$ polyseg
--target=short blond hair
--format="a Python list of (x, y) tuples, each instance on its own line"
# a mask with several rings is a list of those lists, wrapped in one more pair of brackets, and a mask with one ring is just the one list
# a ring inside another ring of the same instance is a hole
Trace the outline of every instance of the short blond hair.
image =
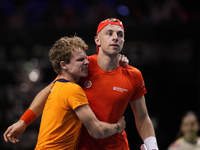
[(52, 48), (50, 49), (49, 53), (49, 57), (50, 61), (52, 64), (54, 71), (58, 74), (62, 73), (61, 72), (61, 68), (60, 63), (61, 61), (65, 61), (65, 63), (69, 64), (72, 56), (72, 51), (78, 48), (80, 48), (85, 51), (86, 50), (88, 49), (88, 45), (79, 37), (76, 36), (70, 37), (65, 36), (56, 41)]

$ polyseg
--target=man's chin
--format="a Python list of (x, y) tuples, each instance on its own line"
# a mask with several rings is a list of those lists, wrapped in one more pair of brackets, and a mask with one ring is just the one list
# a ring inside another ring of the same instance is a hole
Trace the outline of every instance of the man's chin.
[(120, 49), (118, 47), (117, 49), (113, 49), (113, 53), (119, 54), (120, 53)]
[(87, 77), (88, 75), (88, 73), (85, 73), (81, 76), (83, 77)]

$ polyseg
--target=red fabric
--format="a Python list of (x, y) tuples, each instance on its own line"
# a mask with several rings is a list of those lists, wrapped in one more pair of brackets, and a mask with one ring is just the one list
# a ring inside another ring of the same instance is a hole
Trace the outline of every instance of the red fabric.
[(30, 109), (27, 109), (27, 110), (20, 119), (20, 120), (24, 120), (25, 121), (27, 126), (34, 121), (37, 117), (35, 113)]
[[(89, 73), (88, 77), (81, 79), (79, 83), (84, 90), (89, 101), (89, 105), (97, 117), (100, 121), (104, 121), (110, 123), (116, 123), (120, 118), (123, 114), (129, 102), (136, 100), (146, 93), (146, 90), (141, 72), (137, 69), (129, 65), (125, 68), (120, 66), (116, 69), (112, 71), (108, 72), (101, 69), (97, 64), (97, 55), (94, 55), (87, 58), (90, 62), (88, 69)], [(92, 138), (84, 127), (83, 128), (81, 142), (79, 146), (79, 150), (85, 150), (83, 149), (92, 150), (119, 150), (123, 149), (125, 150), (129, 150), (127, 137), (125, 131), (121, 134), (116, 134), (110, 137), (102, 139), (96, 139)]]
[(109, 18), (101, 22), (100, 23), (98, 26), (96, 35), (106, 26), (110, 24), (114, 25), (118, 25), (122, 27), (123, 29), (124, 31), (124, 29), (123, 25), (121, 21), (115, 18)]

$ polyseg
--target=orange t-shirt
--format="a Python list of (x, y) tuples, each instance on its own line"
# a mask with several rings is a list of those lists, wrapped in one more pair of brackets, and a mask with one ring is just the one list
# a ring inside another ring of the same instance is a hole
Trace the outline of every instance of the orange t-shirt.
[(80, 139), (80, 135), (81, 131), (82, 123), (77, 116), (74, 111), (75, 108), (82, 105), (88, 104), (88, 101), (86, 97), (85, 93), (82, 88), (78, 85), (72, 82), (67, 82), (67, 80), (60, 78), (52, 85), (51, 93), (50, 93), (45, 105), (42, 116), (40, 128), (38, 138), (37, 144), (35, 150), (40, 150), (44, 149), (53, 150), (74, 150), (76, 149)]
[[(129, 102), (136, 100), (145, 94), (146, 90), (143, 78), (141, 72), (136, 68), (129, 65), (124, 68), (120, 66), (116, 69), (112, 71), (108, 72), (105, 71), (100, 68), (97, 63), (97, 55), (93, 55), (88, 57), (89, 62), (90, 62), (88, 70), (88, 77), (84, 78), (81, 78), (79, 84), (85, 92), (88, 99), (90, 108), (91, 108), (98, 119), (105, 122), (112, 123), (116, 123), (120, 118), (123, 114)], [(83, 128), (82, 136), (78, 150), (123, 150), (127, 150), (129, 149), (127, 137), (125, 131), (121, 134), (116, 134), (107, 138), (101, 139), (95, 139), (90, 136), (86, 128)]]

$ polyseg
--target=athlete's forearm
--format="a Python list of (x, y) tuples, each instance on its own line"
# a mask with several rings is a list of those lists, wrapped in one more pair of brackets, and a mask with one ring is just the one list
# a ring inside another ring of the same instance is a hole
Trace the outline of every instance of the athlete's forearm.
[(147, 138), (147, 137), (154, 136), (155, 138), (155, 134), (153, 125), (148, 114), (147, 107), (146, 109), (146, 104), (144, 95), (142, 96), (138, 99), (134, 101), (131, 101), (130, 104), (132, 109), (134, 113), (135, 121), (137, 129), (142, 139), (143, 140)]
[(126, 122), (124, 121), (124, 117), (121, 117), (117, 123), (113, 124), (111, 124), (104, 122), (98, 120), (93, 112), (90, 107), (89, 107), (88, 104), (84, 105), (80, 106), (75, 109), (75, 112), (78, 117), (82, 122), (88, 131), (90, 135), (94, 138), (98, 139), (107, 137), (113, 135), (117, 133), (121, 133), (124, 129), (126, 125)]
[(125, 119), (124, 116), (122, 116), (117, 123), (113, 124), (105, 123), (107, 122), (102, 122), (97, 119), (95, 124), (97, 124), (97, 129), (99, 130), (94, 130), (99, 132), (97, 132), (98, 138), (103, 138), (108, 137), (117, 133), (117, 134), (123, 132), (124, 128), (125, 130), (126, 124), (126, 123), (124, 119)]
[(109, 124), (104, 122), (98, 121), (96, 124), (96, 126), (92, 131), (91, 128), (89, 132), (91, 136), (97, 139), (105, 138), (115, 134), (119, 132), (119, 129), (117, 124)]
[(137, 100), (130, 103), (133, 111), (134, 113), (136, 126), (139, 134), (140, 134), (140, 136), (144, 142), (145, 146), (150, 150), (158, 150), (157, 142), (156, 140), (154, 128), (150, 118), (148, 114), (148, 112), (146, 108), (145, 99), (143, 95), (142, 97)]
[(136, 121), (138, 120), (134, 121), (136, 122), (136, 126), (141, 138), (143, 139), (141, 140), (144, 140), (149, 137), (153, 137), (151, 136), (155, 137), (155, 133), (153, 125), (148, 115), (146, 116), (145, 117), (143, 120)]

